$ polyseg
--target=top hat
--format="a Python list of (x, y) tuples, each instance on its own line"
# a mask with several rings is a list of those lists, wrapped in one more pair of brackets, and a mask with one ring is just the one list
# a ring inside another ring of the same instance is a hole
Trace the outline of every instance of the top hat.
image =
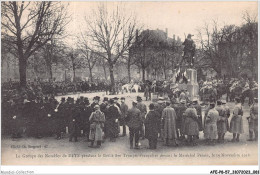
[(108, 97), (104, 97), (103, 101), (106, 102), (104, 101), (108, 101)]

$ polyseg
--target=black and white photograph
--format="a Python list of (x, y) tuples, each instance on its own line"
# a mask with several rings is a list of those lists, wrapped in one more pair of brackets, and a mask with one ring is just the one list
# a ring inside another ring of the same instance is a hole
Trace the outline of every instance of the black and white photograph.
[[(1, 165), (58, 166), (62, 165), (87, 166), (97, 165), (101, 166), (136, 165), (181, 165), (185, 166), (200, 165), (258, 165), (258, 1), (252, 1), (186, 1), (103, 1), (1, 1)], [(253, 173), (260, 174), (257, 168)]]

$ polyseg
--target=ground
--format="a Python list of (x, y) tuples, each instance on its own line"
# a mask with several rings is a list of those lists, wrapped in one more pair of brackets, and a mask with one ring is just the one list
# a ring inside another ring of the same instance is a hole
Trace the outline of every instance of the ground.
[[(247, 141), (248, 137), (248, 123), (245, 117), (249, 116), (249, 109), (248, 105), (243, 106), (244, 114), (243, 120), (245, 133), (241, 135), (240, 142), (236, 143), (230, 142), (232, 135), (231, 133), (227, 133), (225, 137), (226, 141), (222, 144), (218, 143), (213, 146), (206, 145), (203, 139), (203, 132), (200, 132), (200, 138), (198, 146), (189, 146), (182, 142), (180, 142), (180, 147), (166, 147), (162, 141), (159, 141), (157, 150), (151, 150), (147, 149), (148, 145), (148, 140), (141, 140), (141, 150), (129, 149), (129, 140), (128, 129), (126, 137), (119, 137), (116, 142), (105, 141), (99, 149), (95, 148), (88, 148), (89, 144), (84, 137), (80, 137), (78, 142), (69, 142), (68, 135), (66, 135), (62, 140), (56, 140), (55, 137), (50, 137), (39, 139), (24, 137), (20, 139), (13, 140), (9, 137), (2, 137), (2, 164), (5, 165), (240, 165), (254, 165), (258, 164), (258, 146), (257, 142), (251, 142)], [(68, 95), (76, 98), (80, 96), (86, 96), (91, 99), (98, 94), (102, 100), (104, 96), (106, 96), (104, 92), (99, 92), (95, 93)], [(130, 94), (116, 95), (119, 97), (123, 96), (126, 97), (126, 103), (131, 107), (131, 101), (136, 99), (137, 94), (134, 93)], [(232, 103), (228, 103), (232, 111), (234, 104)], [(152, 101), (144, 102), (147, 106)], [(140, 92), (138, 95), (144, 96)], [(56, 98), (60, 100), (61, 96)], [(114, 96), (110, 95), (109, 98)]]

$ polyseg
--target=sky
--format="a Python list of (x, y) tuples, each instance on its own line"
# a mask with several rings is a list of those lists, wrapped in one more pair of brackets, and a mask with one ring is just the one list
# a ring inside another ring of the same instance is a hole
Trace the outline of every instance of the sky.
[[(234, 24), (239, 26), (243, 23), (242, 14), (246, 11), (253, 15), (257, 15), (258, 11), (258, 2), (240, 2), (242, 1), (236, 2), (232, 1), (228, 2), (162, 2), (140, 2), (136, 1), (132, 2), (116, 2), (110, 1), (105, 3), (108, 9), (111, 10), (119, 3), (125, 7), (125, 12), (135, 14), (139, 22), (143, 27), (145, 29), (159, 29), (163, 30), (168, 29), (168, 36), (172, 38), (173, 34), (174, 34), (184, 40), (184, 36), (189, 33), (193, 34), (196, 40), (197, 29), (203, 27), (205, 23), (212, 23), (212, 20), (217, 20), (220, 27), (226, 25)], [(72, 21), (67, 27), (68, 32), (72, 35), (77, 35), (80, 30), (84, 30), (84, 16), (88, 17), (92, 15), (92, 10), (97, 8), (97, 7), (100, 2), (84, 2), (69, 2), (69, 12), (72, 16)], [(73, 38), (75, 43), (76, 38)]]

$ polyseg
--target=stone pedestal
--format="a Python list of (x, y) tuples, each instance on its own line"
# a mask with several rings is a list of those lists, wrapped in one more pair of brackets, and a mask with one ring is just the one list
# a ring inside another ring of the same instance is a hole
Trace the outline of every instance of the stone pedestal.
[(187, 72), (186, 70), (188, 79), (187, 90), (188, 90), (190, 99), (193, 100), (194, 98), (198, 98), (199, 97), (198, 92), (199, 94), (199, 87), (197, 81), (197, 71), (194, 69), (187, 69)]

